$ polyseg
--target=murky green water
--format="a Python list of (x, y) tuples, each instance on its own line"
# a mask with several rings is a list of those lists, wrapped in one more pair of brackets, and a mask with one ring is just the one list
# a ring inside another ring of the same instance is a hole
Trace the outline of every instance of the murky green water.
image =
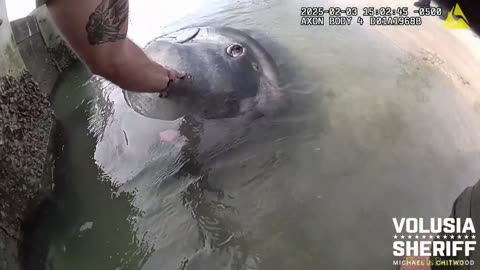
[[(33, 270), (44, 264), (53, 269), (273, 269), (388, 269), (392, 267), (392, 217), (447, 216), (454, 199), (464, 187), (475, 182), (478, 171), (480, 145), (477, 140), (479, 116), (460, 96), (445, 75), (397, 47), (370, 28), (350, 27), (299, 27), (299, 8), (319, 2), (277, 1), (201, 1), (191, 8), (194, 14), (164, 28), (151, 28), (163, 3), (145, 0), (132, 6), (132, 38), (141, 44), (163, 32), (193, 23), (203, 25), (224, 25), (261, 31), (277, 44), (271, 52), (290, 82), (287, 89), (292, 101), (292, 109), (271, 123), (254, 126), (241, 143), (213, 158), (194, 164), (181, 158), (179, 148), (159, 143), (159, 132), (181, 125), (142, 117), (126, 107), (121, 93), (113, 87), (87, 81), (89, 75), (78, 67), (59, 86), (54, 101), (55, 112), (66, 129), (65, 144), (56, 174), (58, 184), (55, 198), (46, 209), (38, 227), (36, 257), (47, 257), (46, 262), (31, 261)], [(181, 13), (183, 2), (167, 7)]]

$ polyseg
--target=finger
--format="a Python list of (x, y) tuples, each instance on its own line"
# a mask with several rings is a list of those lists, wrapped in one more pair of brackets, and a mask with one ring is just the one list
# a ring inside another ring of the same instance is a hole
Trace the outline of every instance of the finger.
[(169, 88), (170, 84), (172, 81), (173, 80), (169, 80), (167, 83), (166, 87), (163, 89), (159, 91), (159, 97), (161, 98), (165, 98), (169, 96), (169, 90), (170, 90)]
[(183, 78), (185, 76), (185, 72), (180, 72), (174, 69), (170, 69), (169, 71), (168, 69), (168, 76), (170, 80), (175, 80), (179, 78)]
[(169, 80), (175, 80), (177, 77), (177, 71), (173, 69), (169, 69), (168, 72), (168, 76)]
[(167, 87), (166, 89), (165, 89), (161, 91), (160, 90), (159, 97), (162, 98), (167, 98), (169, 96), (169, 92)]

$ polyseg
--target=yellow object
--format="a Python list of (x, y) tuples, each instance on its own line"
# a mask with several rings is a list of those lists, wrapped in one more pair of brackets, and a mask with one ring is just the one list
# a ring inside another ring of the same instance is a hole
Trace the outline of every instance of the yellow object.
[[(458, 3), (451, 9), (451, 10), (448, 14), (448, 16), (444, 23), (443, 22), (443, 27), (449, 29), (468, 29), (469, 27), (469, 23), (460, 7)], [(459, 18), (456, 19), (458, 20), (455, 20), (454, 15)]]

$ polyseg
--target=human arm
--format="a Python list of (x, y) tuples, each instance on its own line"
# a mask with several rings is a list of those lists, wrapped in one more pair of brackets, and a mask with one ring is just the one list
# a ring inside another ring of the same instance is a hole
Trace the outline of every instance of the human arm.
[(128, 0), (50, 0), (47, 4), (50, 13), (55, 23), (73, 49), (88, 66), (93, 73), (109, 80), (126, 90), (141, 92), (159, 92), (167, 87), (169, 81), (182, 77), (184, 74), (173, 70), (169, 70), (148, 58), (140, 47), (126, 37), (128, 29)]

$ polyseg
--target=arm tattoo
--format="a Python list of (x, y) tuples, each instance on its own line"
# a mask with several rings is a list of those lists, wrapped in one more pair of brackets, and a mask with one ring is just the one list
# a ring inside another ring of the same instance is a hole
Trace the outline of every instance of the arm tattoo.
[(100, 4), (90, 16), (86, 28), (88, 36), (88, 40), (91, 45), (97, 45), (108, 42), (112, 42), (126, 38), (126, 33), (121, 33), (121, 26), (127, 21), (128, 15), (128, 0), (103, 0)]

